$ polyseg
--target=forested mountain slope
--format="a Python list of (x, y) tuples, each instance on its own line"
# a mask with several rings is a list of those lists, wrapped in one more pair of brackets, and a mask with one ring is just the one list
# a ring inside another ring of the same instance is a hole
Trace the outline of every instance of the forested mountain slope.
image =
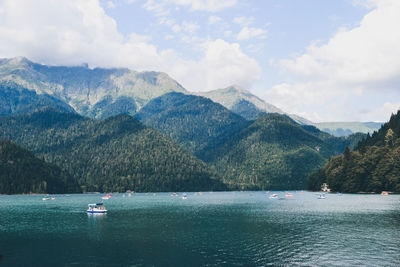
[(208, 150), (213, 150), (218, 144), (227, 142), (233, 134), (248, 126), (250, 123), (240, 116), (230, 111), (226, 108), (204, 97), (183, 94), (181, 93), (170, 93), (154, 99), (148, 104), (135, 116), (145, 124), (161, 131), (169, 136), (188, 150), (205, 161), (203, 154)]
[(78, 184), (74, 181), (70, 175), (53, 164), (49, 164), (34, 156), (34, 154), (18, 145), (10, 141), (4, 140), (0, 140), (0, 194), (17, 194), (40, 193), (72, 193), (79, 192)]
[(371, 136), (369, 135), (361, 141), (354, 151), (350, 151), (350, 149), (346, 149), (343, 156), (338, 156), (331, 158), (327, 164), (320, 170), (309, 177), (308, 188), (311, 190), (319, 190), (322, 183), (328, 183), (329, 187), (334, 191), (341, 192), (374, 192), (389, 191), (400, 192), (400, 111), (396, 115), (392, 115), (389, 121), (383, 125), (380, 129)]
[(142, 191), (177, 191), (200, 190), (216, 190), (225, 188), (221, 182), (218, 175), (205, 164), (181, 148), (166, 136), (144, 125), (128, 115), (120, 115), (102, 120), (94, 120), (82, 117), (76, 114), (58, 112), (47, 108), (30, 114), (25, 115), (0, 118), (0, 138), (13, 140), (27, 148), (39, 156), (69, 172), (80, 185), (84, 191), (116, 191), (123, 192), (127, 190)]

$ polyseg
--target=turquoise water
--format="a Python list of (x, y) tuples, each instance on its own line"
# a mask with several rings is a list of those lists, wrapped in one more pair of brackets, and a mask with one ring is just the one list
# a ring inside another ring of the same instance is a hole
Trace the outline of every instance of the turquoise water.
[(293, 192), (294, 198), (285, 198), (283, 192), (278, 192), (281, 199), (272, 200), (263, 192), (231, 192), (211, 193), (207, 192), (200, 195), (189, 192), (186, 200), (166, 193), (150, 194), (114, 195), (108, 200), (103, 201), (109, 212), (105, 215), (86, 215), (87, 204), (101, 202), (101, 195), (56, 195), (55, 200), (42, 201), (42, 196), (0, 196), (0, 266), (220, 266), (285, 266), (289, 265), (312, 266), (400, 266), (400, 195), (379, 196), (375, 195), (329, 194), (325, 200), (318, 200), (316, 194)]

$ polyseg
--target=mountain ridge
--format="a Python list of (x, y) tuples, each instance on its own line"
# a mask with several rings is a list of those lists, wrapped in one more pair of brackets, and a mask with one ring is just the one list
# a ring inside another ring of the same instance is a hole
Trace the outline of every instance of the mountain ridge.
[[(109, 69), (97, 68), (91, 69), (86, 66), (49, 66), (35, 63), (23, 57), (18, 58), (6, 59), (0, 60), (0, 81), (12, 81), (30, 90), (35, 90), (37, 94), (48, 94), (59, 99), (64, 101), (76, 110), (79, 114), (96, 118), (103, 118), (102, 110), (93, 110), (96, 104), (104, 100), (103, 105), (108, 106), (118, 101), (120, 97), (124, 97), (125, 103), (128, 107), (123, 111), (132, 115), (149, 101), (153, 98), (172, 91), (187, 92), (180, 84), (171, 78), (165, 73), (151, 71), (145, 72), (139, 72), (123, 68), (113, 68)], [(117, 115), (112, 113), (106, 115)]]

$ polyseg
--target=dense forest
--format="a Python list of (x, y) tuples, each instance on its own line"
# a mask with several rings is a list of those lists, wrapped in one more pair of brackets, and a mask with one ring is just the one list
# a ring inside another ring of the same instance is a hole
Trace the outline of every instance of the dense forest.
[(225, 189), (219, 176), (203, 162), (181, 148), (166, 136), (144, 125), (129, 115), (120, 115), (102, 120), (95, 120), (82, 117), (76, 114), (60, 112), (46, 108), (30, 114), (0, 118), (0, 138), (12, 140), (22, 145), (47, 161), (56, 165), (71, 174), (81, 187), (82, 191), (116, 191), (123, 192), (127, 190), (140, 191), (163, 191), (218, 190)]
[(74, 112), (74, 109), (64, 102), (46, 94), (38, 94), (34, 91), (29, 90), (13, 82), (9, 81), (0, 81), (0, 116), (5, 116), (15, 114), (22, 114), (34, 111), (35, 110), (44, 106), (52, 107), (57, 110), (68, 112)]
[(392, 115), (389, 121), (383, 125), (380, 129), (371, 136), (369, 134), (359, 142), (358, 146), (352, 151), (348, 148), (345, 149), (343, 156), (338, 156), (331, 158), (327, 164), (320, 170), (309, 177), (308, 188), (311, 190), (319, 190), (322, 183), (327, 183), (332, 190), (338, 192), (376, 192), (387, 191), (400, 192), (400, 111), (396, 115)]
[(255, 122), (246, 120), (230, 111), (221, 105), (217, 104), (206, 98), (178, 93), (170, 93), (151, 100), (135, 117), (147, 125), (155, 128), (166, 134), (205, 162), (217, 169), (218, 173), (224, 177), (224, 181), (232, 188), (249, 189), (304, 189), (307, 185), (306, 181), (309, 174), (323, 165), (331, 156), (342, 153), (346, 146), (354, 146), (364, 135), (353, 135), (347, 138), (337, 138), (322, 132), (313, 126), (300, 125), (285, 115), (274, 113), (265, 114)]
[(218, 172), (222, 174), (226, 182), (232, 185), (235, 185), (242, 189), (298, 189), (305, 188), (308, 174), (324, 164), (327, 159), (334, 154), (332, 147), (326, 143), (317, 136), (307, 131), (288, 117), (280, 114), (266, 114), (248, 127), (239, 132), (228, 141), (207, 155), (209, 162), (215, 166)]
[(168, 93), (151, 101), (134, 116), (145, 124), (158, 130), (166, 134), (202, 160), (206, 160), (203, 156), (205, 151), (212, 150), (219, 143), (223, 143), (230, 138), (232, 134), (248, 126), (250, 123), (240, 116), (230, 111), (222, 105), (215, 103), (207, 98), (199, 96), (188, 95), (180, 93)]
[(47, 163), (41, 159), (35, 157), (33, 153), (10, 141), (0, 140), (0, 194), (33, 193), (74, 193), (80, 191), (78, 184), (74, 181), (70, 175), (55, 165)]

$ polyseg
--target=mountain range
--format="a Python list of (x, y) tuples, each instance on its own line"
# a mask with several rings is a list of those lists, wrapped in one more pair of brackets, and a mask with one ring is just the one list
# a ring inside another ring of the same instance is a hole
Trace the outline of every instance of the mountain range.
[(138, 72), (123, 68), (115, 69), (106, 69), (100, 68), (90, 69), (86, 65), (82, 66), (69, 67), (61, 66), (49, 66), (35, 63), (23, 57), (8, 59), (0, 59), (0, 81), (11, 81), (39, 94), (46, 94), (63, 101), (72, 107), (75, 111), (84, 116), (95, 118), (102, 118), (122, 113), (135, 114), (137, 110), (144, 106), (151, 99), (169, 92), (187, 92), (184, 88), (165, 73), (153, 72)]
[(206, 93), (191, 94), (166, 74), (154, 72), (137, 72), (126, 69), (91, 69), (86, 66), (68, 67), (47, 66), (32, 62), (24, 58), (0, 59), (0, 117), (0, 139), (11, 140), (64, 171), (79, 185), (82, 191), (176, 191), (242, 189), (301, 189), (306, 187), (308, 175), (322, 166), (331, 156), (341, 154), (346, 146), (353, 147), (364, 137), (361, 133), (339, 138), (321, 131), (304, 119), (295, 115), (287, 114), (236, 85)]
[(33, 62), (23, 57), (0, 59), (0, 83), (14, 83), (28, 90), (31, 95), (34, 91), (39, 99), (41, 94), (48, 99), (39, 101), (58, 101), (58, 104), (64, 103), (83, 116), (100, 119), (123, 113), (134, 115), (152, 99), (170, 92), (177, 92), (204, 96), (225, 107), (248, 120), (255, 120), (267, 113), (274, 113), (285, 114), (300, 124), (313, 125), (320, 129), (336, 136), (347, 136), (355, 132), (371, 133), (379, 128), (382, 123), (362, 123), (358, 122), (336, 123), (314, 123), (304, 118), (294, 114), (288, 114), (275, 106), (259, 98), (248, 91), (236, 85), (207, 92), (201, 92), (193, 93), (189, 92), (176, 81), (164, 73), (150, 71), (138, 72), (124, 68), (98, 68), (90, 69), (87, 65), (77, 66), (49, 66)]

